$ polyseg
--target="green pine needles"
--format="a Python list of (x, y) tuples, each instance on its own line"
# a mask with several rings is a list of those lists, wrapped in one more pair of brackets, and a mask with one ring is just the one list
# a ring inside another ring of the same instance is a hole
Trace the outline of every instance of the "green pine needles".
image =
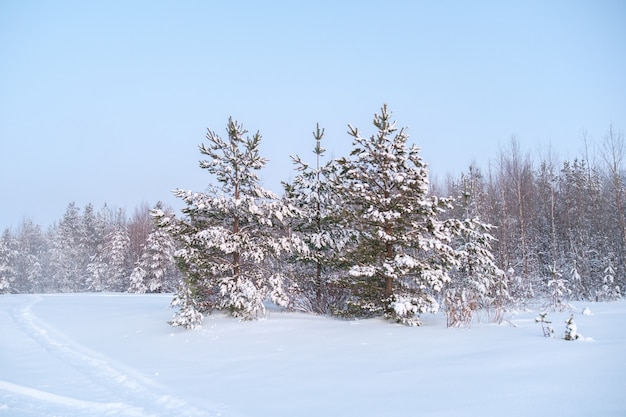
[(460, 220), (443, 216), (452, 206), (452, 199), (438, 198), (430, 194), (427, 168), (416, 145), (409, 145), (406, 128), (398, 129), (386, 104), (373, 118), (374, 134), (362, 137), (360, 130), (349, 125), (353, 149), (348, 157), (324, 161), (324, 130), (318, 126), (313, 133), (315, 162), (311, 165), (299, 156), (292, 157), (297, 174), (291, 183), (284, 183), (285, 195), (280, 198), (260, 186), (258, 173), (267, 162), (259, 153), (260, 133), (249, 136), (243, 126), (230, 118), (227, 125), (227, 140), (210, 130), (199, 150), (206, 157), (199, 165), (218, 181), (203, 192), (176, 190), (174, 194), (186, 204), (181, 216), (156, 215), (158, 224), (178, 242), (175, 258), (184, 278), (172, 304), (180, 309), (170, 324), (191, 327), (200, 325), (203, 315), (219, 309), (243, 320), (263, 316), (268, 302), (298, 310), (358, 317), (382, 316), (407, 325), (419, 325), (421, 313), (438, 311), (441, 292), (458, 273), (473, 274), (487, 293), (496, 287), (490, 284), (504, 275), (495, 265), (490, 249), (489, 227), (476, 219)]

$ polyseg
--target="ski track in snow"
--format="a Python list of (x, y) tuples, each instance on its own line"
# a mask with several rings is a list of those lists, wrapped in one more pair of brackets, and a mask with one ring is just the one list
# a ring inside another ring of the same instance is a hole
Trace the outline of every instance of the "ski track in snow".
[(113, 402), (94, 402), (60, 395), (0, 380), (0, 416), (10, 410), (12, 415), (17, 414), (27, 416), (70, 416), (74, 417), (93, 416), (151, 417), (201, 417), (222, 416), (221, 412), (215, 411), (210, 413), (196, 408), (173, 396), (160, 394), (155, 383), (140, 376), (132, 370), (113, 363), (105, 357), (80, 345), (48, 326), (32, 312), (32, 307), (42, 300), (41, 296), (30, 296), (27, 304), (15, 307), (12, 312), (12, 318), (25, 333), (49, 353), (97, 383), (121, 401)]
[[(143, 417), (149, 415), (139, 408), (122, 403), (102, 403), (86, 401), (59, 395), (23, 386), (0, 380), (0, 391), (10, 394), (2, 397), (10, 397), (11, 395), (16, 398), (4, 398), (4, 405), (0, 406), (0, 412), (10, 410), (23, 413), (30, 415), (47, 416), (57, 416), (59, 412), (59, 408), (66, 412), (70, 412), (72, 416), (91, 416), (95, 415), (116, 416), (130, 416)], [(18, 398), (30, 400), (28, 404), (24, 406), (24, 401), (16, 401)]]

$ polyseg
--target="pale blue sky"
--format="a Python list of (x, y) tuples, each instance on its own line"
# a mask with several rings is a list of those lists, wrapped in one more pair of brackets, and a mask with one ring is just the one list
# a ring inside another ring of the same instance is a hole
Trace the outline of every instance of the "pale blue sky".
[(371, 134), (371, 118), (387, 102), (400, 126), (409, 126), (409, 133), (436, 177), (463, 171), (472, 160), (485, 167), (515, 134), (524, 150), (535, 152), (549, 147), (562, 159), (580, 155), (582, 129), (599, 142), (611, 123), (617, 131), (626, 131), (626, 1), (282, 1), (56, 1), (0, 0), (0, 227), (17, 226), (25, 215), (45, 227), (62, 216), (68, 203), (120, 206), (130, 212), (142, 202), (175, 201), (170, 192), (174, 188), (204, 190), (210, 179), (198, 166), (198, 147), (208, 128), (223, 133), (229, 115), (263, 135), (262, 152), (270, 161), (262, 174), (264, 186), (280, 194), (280, 181), (293, 177), (290, 154), (311, 155), (316, 121), (326, 128), (328, 156), (340, 156), (349, 152), (351, 141), (346, 132), (347, 122), (360, 127), (364, 134)]

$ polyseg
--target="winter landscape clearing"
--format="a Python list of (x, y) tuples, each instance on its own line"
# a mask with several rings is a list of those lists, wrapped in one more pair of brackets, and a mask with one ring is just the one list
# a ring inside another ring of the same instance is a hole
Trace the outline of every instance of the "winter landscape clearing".
[[(536, 319), (539, 309), (510, 313), (507, 325), (476, 323), (469, 329), (446, 328), (444, 315), (423, 315), (424, 325), (417, 328), (397, 325), (378, 319), (351, 321), (294, 313), (270, 312), (268, 319), (243, 323), (222, 315), (208, 316), (201, 329), (192, 331), (168, 327), (170, 295), (64, 294), (56, 295), (0, 295), (0, 416), (441, 416), (626, 416), (625, 302), (574, 304), (572, 311), (547, 313), (557, 337), (545, 338)], [(583, 339), (568, 342), (560, 338), (571, 312)]]

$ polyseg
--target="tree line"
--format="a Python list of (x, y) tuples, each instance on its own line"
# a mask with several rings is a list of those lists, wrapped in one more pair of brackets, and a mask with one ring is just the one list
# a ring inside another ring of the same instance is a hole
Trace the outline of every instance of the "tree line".
[(486, 171), (472, 165), (458, 178), (451, 178), (439, 186), (443, 192), (456, 196), (459, 203), (454, 211), (457, 216), (468, 211), (480, 216), (484, 221), (493, 225), (493, 252), (498, 264), (510, 276), (512, 293), (518, 300), (545, 296), (556, 304), (566, 299), (585, 300), (603, 300), (619, 298), (622, 294), (626, 280), (625, 246), (626, 228), (624, 213), (624, 157), (626, 153), (623, 136), (610, 127), (599, 146), (592, 149), (587, 138), (583, 135), (584, 154), (571, 160), (558, 161), (554, 156), (548, 156), (535, 160), (521, 150), (518, 141), (513, 138), (508, 149), (502, 150)]
[(173, 262), (174, 247), (170, 238), (155, 228), (150, 213), (150, 207), (146, 204), (137, 207), (131, 216), (127, 216), (124, 210), (113, 210), (106, 205), (96, 211), (91, 203), (81, 208), (72, 202), (67, 207), (62, 219), (45, 231), (27, 218), (15, 229), (5, 229), (0, 240), (0, 293), (39, 293), (103, 291), (126, 292), (170, 292), (174, 290), (180, 277)]
[(325, 160), (324, 130), (318, 126), (312, 134), (313, 164), (293, 155), (295, 175), (280, 197), (261, 187), (258, 174), (267, 161), (259, 154), (260, 132), (250, 135), (239, 122), (229, 118), (225, 139), (210, 129), (199, 151), (206, 158), (199, 163), (215, 180), (204, 192), (177, 190), (174, 194), (186, 204), (179, 215), (161, 205), (138, 207), (129, 219), (122, 210), (83, 208), (70, 203), (62, 220), (45, 232), (27, 220), (15, 230), (5, 230), (0, 241), (0, 292), (62, 292), (91, 291), (174, 292), (172, 305), (178, 309), (170, 324), (194, 328), (201, 323), (203, 315), (219, 309), (244, 320), (264, 315), (267, 301), (296, 310), (350, 317), (383, 316), (408, 325), (418, 325), (421, 313), (444, 310), (450, 326), (468, 325), (478, 309), (497, 322), (510, 305), (540, 298), (561, 309), (570, 299), (609, 300), (621, 297), (625, 282), (624, 249), (626, 234), (624, 207), (623, 136), (610, 128), (595, 159), (586, 139), (585, 156), (560, 162), (551, 157), (535, 161), (513, 140), (485, 170), (472, 165), (458, 177), (430, 184), (427, 167), (415, 145), (409, 145), (407, 130), (397, 128), (386, 105), (373, 119), (374, 133), (364, 137), (359, 129), (348, 125), (353, 147), (349, 156)]

